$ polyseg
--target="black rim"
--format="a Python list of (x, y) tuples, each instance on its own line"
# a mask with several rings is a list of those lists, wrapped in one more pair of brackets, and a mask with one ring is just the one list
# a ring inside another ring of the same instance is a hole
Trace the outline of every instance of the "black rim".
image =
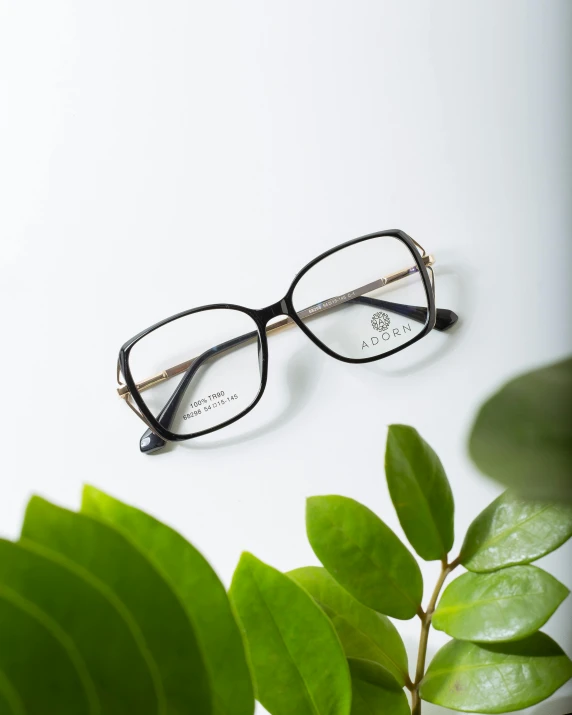
[[(330, 356), (341, 361), (355, 364), (373, 362), (384, 358), (403, 350), (427, 335), (434, 326), (436, 317), (436, 313), (434, 297), (430, 279), (426, 268), (412, 238), (400, 230), (388, 230), (370, 234), (348, 241), (333, 248), (310, 261), (295, 277), (285, 298), (288, 314), (311, 340), (322, 350)], [(350, 358), (339, 355), (329, 348), (312, 333), (303, 321), (299, 319), (292, 302), (293, 293), (298, 283), (305, 274), (318, 263), (329, 256), (349, 246), (368, 240), (384, 236), (394, 237), (406, 245), (415, 261), (422, 279), (427, 299), (428, 312), (424, 328), (419, 334), (403, 345), (376, 356), (365, 358)]]

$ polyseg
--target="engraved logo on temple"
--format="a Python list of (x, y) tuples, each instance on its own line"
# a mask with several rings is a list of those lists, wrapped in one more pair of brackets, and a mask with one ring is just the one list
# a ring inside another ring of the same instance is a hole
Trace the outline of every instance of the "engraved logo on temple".
[(390, 319), (388, 314), (384, 312), (376, 312), (372, 317), (371, 321), (372, 327), (376, 330), (381, 332), (387, 330), (390, 324)]

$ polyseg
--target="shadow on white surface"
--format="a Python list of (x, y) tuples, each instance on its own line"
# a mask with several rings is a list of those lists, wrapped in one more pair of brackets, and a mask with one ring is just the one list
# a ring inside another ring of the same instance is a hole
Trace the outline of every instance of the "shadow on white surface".
[(541, 703), (529, 710), (530, 715), (571, 715), (572, 711), (572, 695), (561, 697), (557, 697), (554, 699), (547, 702)]
[[(307, 347), (294, 353), (287, 362), (285, 378), (286, 386), (284, 392), (287, 397), (286, 403), (276, 416), (264, 424), (249, 431), (243, 432), (224, 438), (224, 429), (219, 432), (222, 437), (207, 441), (191, 440), (184, 442), (168, 445), (156, 454), (160, 454), (177, 446), (192, 450), (205, 450), (218, 449), (244, 443), (258, 439), (282, 427), (298, 415), (310, 400), (318, 381), (319, 363), (309, 357)], [(263, 395), (262, 402), (267, 395)]]

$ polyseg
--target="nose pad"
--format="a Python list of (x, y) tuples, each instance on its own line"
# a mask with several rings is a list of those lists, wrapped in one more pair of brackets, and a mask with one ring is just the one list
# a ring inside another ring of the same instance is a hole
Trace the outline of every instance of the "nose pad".
[[(284, 316), (288, 316), (288, 311), (285, 299), (277, 302), (258, 311), (260, 320), (265, 327), (264, 327), (266, 334), (270, 333), (278, 324), (268, 325), (270, 321), (277, 317)], [(258, 343), (258, 359), (260, 372), (262, 375), (263, 369), (263, 357), (262, 344), (259, 338)], [(290, 317), (286, 317), (283, 321), (279, 321), (279, 323), (291, 321)]]

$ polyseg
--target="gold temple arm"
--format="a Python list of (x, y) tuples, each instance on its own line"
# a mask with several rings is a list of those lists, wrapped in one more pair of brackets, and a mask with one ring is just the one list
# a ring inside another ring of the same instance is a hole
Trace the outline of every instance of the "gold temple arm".
[[(333, 297), (297, 312), (298, 317), (303, 320), (328, 310), (406, 277), (419, 271), (417, 265), (389, 274), (377, 280), (341, 295)], [(185, 372), (197, 358), (193, 358), (163, 371), (136, 384), (137, 390), (141, 392), (175, 376)], [(288, 316), (266, 327), (266, 335), (295, 324), (293, 319)], [(436, 260), (430, 255), (425, 255), (420, 258), (426, 267), (432, 266)], [(129, 389), (125, 384), (116, 390), (121, 398), (129, 395)], [(252, 342), (257, 339), (257, 334), (251, 338)]]

